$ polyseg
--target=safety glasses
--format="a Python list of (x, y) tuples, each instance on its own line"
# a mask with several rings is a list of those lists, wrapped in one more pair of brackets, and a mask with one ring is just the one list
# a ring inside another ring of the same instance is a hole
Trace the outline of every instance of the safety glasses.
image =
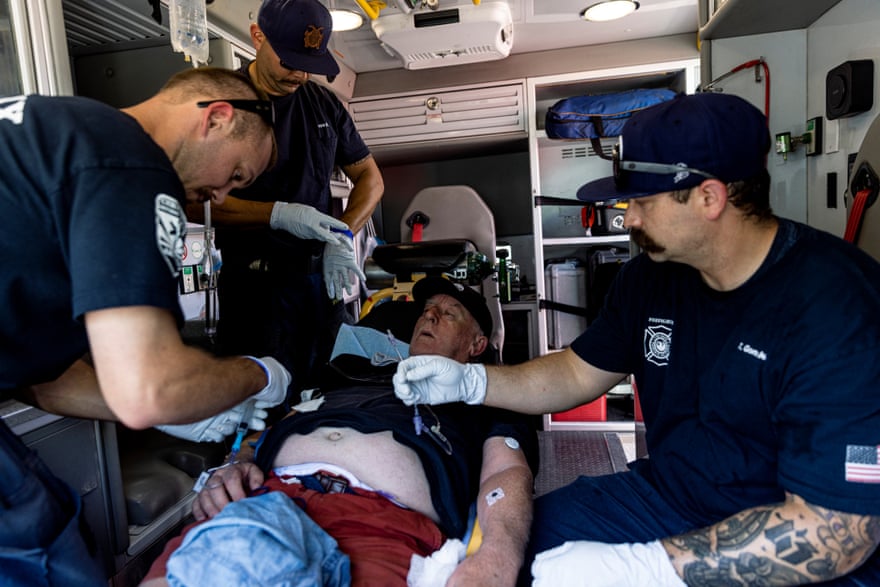
[(258, 114), (269, 126), (274, 126), (275, 114), (272, 101), (255, 99), (215, 99), (217, 100), (200, 101), (195, 104), (200, 108), (204, 108), (214, 103), (223, 102), (230, 104), (233, 108)]
[(620, 136), (618, 144), (613, 147), (612, 152), (613, 176), (616, 189), (627, 189), (631, 172), (637, 172), (664, 175), (686, 174), (691, 173), (710, 179), (716, 179), (714, 175), (698, 169), (687, 167), (683, 165), (633, 161), (623, 160), (623, 140)]

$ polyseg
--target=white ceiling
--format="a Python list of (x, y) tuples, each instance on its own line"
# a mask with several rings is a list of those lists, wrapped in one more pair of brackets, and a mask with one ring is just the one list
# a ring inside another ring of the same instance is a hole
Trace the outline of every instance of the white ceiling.
[[(524, 53), (688, 33), (696, 34), (698, 27), (698, 0), (640, 0), (640, 8), (621, 20), (601, 23), (583, 21), (578, 14), (587, 6), (599, 0), (504, 0), (510, 5), (514, 23), (512, 54)], [(399, 68), (403, 64), (383, 49), (370, 26), (367, 16), (364, 23), (358, 30), (347, 32), (334, 32), (330, 42), (336, 57), (357, 73)], [(347, 8), (365, 14), (354, 0), (320, 0), (330, 8)], [(478, 3), (471, 0), (439, 0), (439, 9), (452, 8), (460, 5)], [(387, 7), (381, 10), (379, 14), (399, 13), (398, 3), (404, 0), (386, 0)], [(430, 11), (427, 7), (416, 11)]]

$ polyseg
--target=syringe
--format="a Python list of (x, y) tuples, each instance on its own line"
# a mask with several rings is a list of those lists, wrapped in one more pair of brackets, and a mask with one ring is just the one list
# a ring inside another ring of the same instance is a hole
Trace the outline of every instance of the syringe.
[(253, 415), (255, 408), (255, 400), (249, 400), (245, 403), (245, 407), (241, 418), (238, 424), (234, 443), (233, 443), (229, 458), (229, 462), (235, 462), (245, 436), (249, 428), (250, 421)]

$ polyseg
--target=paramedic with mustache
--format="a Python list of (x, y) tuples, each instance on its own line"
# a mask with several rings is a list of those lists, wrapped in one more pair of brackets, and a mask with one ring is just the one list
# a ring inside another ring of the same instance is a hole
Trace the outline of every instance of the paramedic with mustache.
[(532, 413), (553, 413), (595, 400), (627, 375), (633, 373), (645, 422), (648, 457), (633, 462), (628, 472), (578, 480), (537, 499), (529, 552), (538, 553), (531, 569), (537, 586), (825, 585), (850, 586), (880, 585), (880, 447), (880, 265), (863, 251), (837, 237), (772, 213), (766, 157), (771, 143), (765, 115), (751, 104), (734, 95), (705, 93), (678, 97), (635, 114), (625, 125), (615, 155), (614, 176), (582, 185), (577, 194), (582, 201), (629, 200), (624, 222), (643, 252), (621, 267), (597, 319), (566, 350), (511, 367), (462, 365), (444, 358), (412, 357), (400, 363), (395, 380), (396, 393), (407, 403), (464, 401)]

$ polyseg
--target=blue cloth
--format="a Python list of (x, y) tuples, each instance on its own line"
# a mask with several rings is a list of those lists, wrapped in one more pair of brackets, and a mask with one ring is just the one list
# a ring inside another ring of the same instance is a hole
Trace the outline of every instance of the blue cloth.
[(237, 587), (245, 585), (270, 585), (280, 587), (347, 587), (351, 581), (349, 558), (339, 550), (336, 542), (285, 495), (280, 492), (272, 492), (231, 503), (212, 519), (191, 529), (168, 561), (166, 577), (171, 587), (202, 587), (206, 585), (221, 587)]
[(0, 537), (0, 587), (91, 587), (106, 586), (107, 578), (89, 549), (81, 533), (81, 499), (76, 492), (49, 472), (45, 464), (12, 433), (4, 423), (0, 422)]
[(343, 324), (339, 329), (331, 355), (331, 360), (340, 355), (347, 354), (367, 358), (377, 365), (384, 364), (388, 362), (398, 362), (409, 356), (409, 344), (399, 340), (372, 328)]
[(148, 305), (168, 310), (182, 323), (177, 282), (185, 237), (184, 190), (169, 159), (134, 119), (105, 104), (82, 97), (48, 97), (37, 95), (0, 100), (0, 220), (0, 256), (3, 260), (0, 289), (0, 390), (54, 380), (89, 349), (82, 317), (85, 312), (119, 306)]

